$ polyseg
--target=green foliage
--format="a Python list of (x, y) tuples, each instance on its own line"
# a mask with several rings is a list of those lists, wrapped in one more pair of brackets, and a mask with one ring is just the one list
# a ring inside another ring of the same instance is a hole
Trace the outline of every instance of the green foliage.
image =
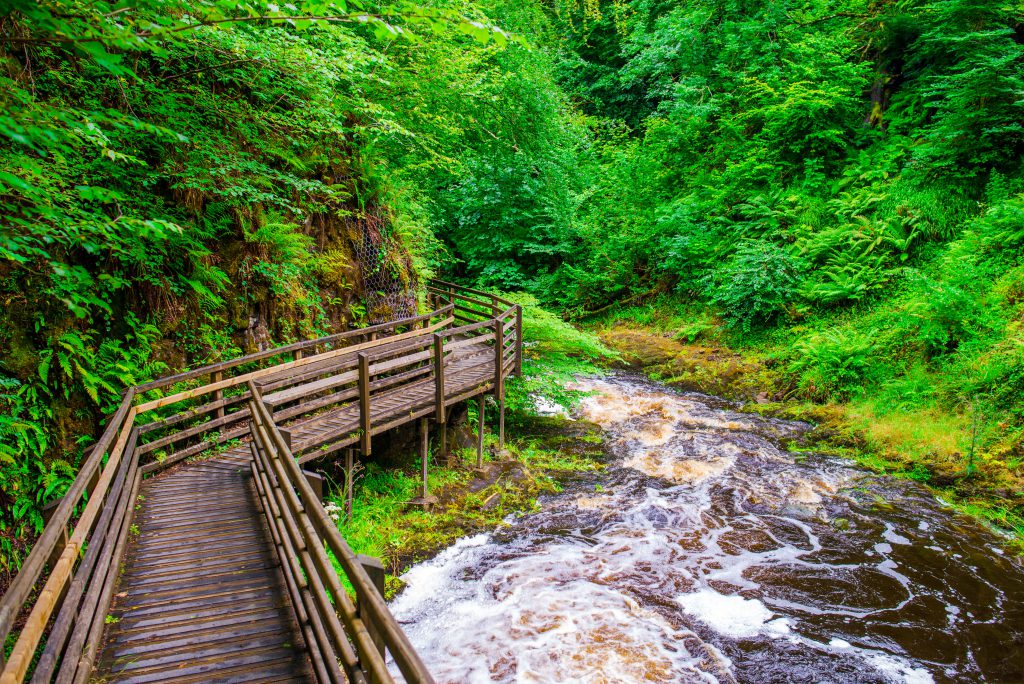
[(860, 334), (836, 330), (798, 341), (793, 349), (796, 356), (789, 366), (788, 371), (798, 376), (798, 389), (807, 396), (828, 400), (840, 400), (847, 399), (863, 391), (864, 382), (873, 367), (872, 356), (876, 349), (873, 340), (875, 332)]
[(578, 317), (678, 295), (689, 318), (671, 332), (692, 339), (725, 320), (728, 340), (775, 343), (797, 392), (820, 401), (857, 398), (869, 387), (897, 411), (926, 405), (977, 406), (1008, 426), (1001, 437), (983, 431), (971, 449), (1012, 451), (1024, 419), (1020, 321), (1024, 304), (1024, 48), (1019, 7), (980, 0), (816, 1), (801, 4), (624, 0), (563, 3), (445, 0), (423, 4), (311, 0), (285, 5), (231, 0), (149, 0), (137, 3), (12, 0), (0, 12), (0, 302), (0, 477), (4, 477), (0, 522), (8, 529), (38, 526), (32, 509), (59, 490), (81, 447), (71, 436), (93, 433), (124, 387), (169, 369), (238, 354), (246, 348), (361, 323), (376, 314), (359, 296), (363, 265), (382, 271), (404, 290), (443, 264), (456, 276), (515, 294), (526, 306), (525, 380), (510, 383), (511, 402), (523, 408), (533, 392), (571, 403), (567, 384), (575, 372), (590, 372), (608, 351), (541, 307)]
[[(321, 335), (366, 316), (354, 247), (392, 245), (393, 277), (408, 282), (432, 269), (436, 251), (422, 197), (409, 190), (403, 171), (441, 168), (431, 137), (440, 129), (450, 139), (469, 77), (449, 94), (452, 110), (432, 109), (427, 126), (409, 89), (421, 71), (436, 71), (424, 50), (453, 60), (478, 51), (499, 60), (503, 45), (519, 44), (471, 4), (302, 1), (287, 5), (229, 0), (154, 0), (135, 3), (13, 0), (0, 8), (0, 216), (0, 380), (0, 526), (16, 536), (39, 528), (38, 506), (60, 495), (83, 447), (117, 403), (124, 388), (170, 370), (240, 354), (246, 347)], [(445, 80), (436, 92), (453, 90)]]
[(721, 308), (728, 323), (748, 331), (755, 325), (769, 323), (795, 300), (799, 282), (799, 263), (789, 255), (787, 251), (770, 243), (759, 241), (742, 243), (730, 260), (723, 268), (712, 276), (712, 301)]
[(600, 372), (597, 364), (614, 358), (615, 354), (601, 343), (594, 333), (576, 328), (540, 306), (535, 297), (524, 293), (505, 293), (501, 296), (523, 306), (523, 333), (524, 339), (523, 378), (509, 378), (507, 386), (507, 404), (512, 412), (526, 413), (532, 410), (534, 396), (541, 396), (564, 407), (572, 407), (582, 394), (570, 388), (577, 374), (595, 374)]

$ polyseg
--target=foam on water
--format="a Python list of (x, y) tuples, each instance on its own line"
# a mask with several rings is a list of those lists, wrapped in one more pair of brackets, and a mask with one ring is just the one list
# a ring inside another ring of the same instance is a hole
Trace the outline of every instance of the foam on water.
[(703, 589), (698, 591), (680, 596), (676, 599), (686, 613), (693, 616), (711, 627), (720, 634), (734, 638), (751, 637), (762, 633), (781, 636), (790, 632), (789, 622), (783, 618), (775, 619), (775, 615), (757, 599), (746, 599), (738, 595), (724, 595), (712, 589)]
[[(509, 530), (464, 538), (433, 559), (410, 569), (403, 578), (408, 585), (391, 606), (438, 682), (681, 682), (788, 681), (798, 675), (808, 681), (925, 683), (957, 680), (984, 659), (983, 647), (1007, 662), (997, 639), (1012, 643), (1013, 629), (968, 640), (948, 637), (948, 631), (1006, 619), (1010, 607), (1024, 603), (1024, 574), (1006, 558), (988, 553), (1000, 569), (979, 571), (975, 550), (990, 548), (994, 542), (966, 540), (962, 526), (951, 532), (947, 515), (924, 493), (905, 506), (917, 517), (898, 517), (895, 506), (869, 512), (871, 503), (905, 496), (895, 490), (875, 491), (882, 485), (843, 462), (820, 460), (808, 465), (779, 447), (779, 437), (797, 437), (806, 426), (738, 414), (695, 395), (684, 396), (629, 378), (580, 381), (580, 388), (596, 391), (582, 403), (579, 414), (605, 428), (616, 456), (599, 491), (568, 491), (543, 502), (540, 512), (510, 520)], [(978, 619), (963, 620), (958, 605), (978, 612)], [(949, 547), (972, 556), (970, 565)], [(984, 577), (997, 578), (1007, 586), (997, 587)], [(969, 584), (961, 593), (951, 582)]]

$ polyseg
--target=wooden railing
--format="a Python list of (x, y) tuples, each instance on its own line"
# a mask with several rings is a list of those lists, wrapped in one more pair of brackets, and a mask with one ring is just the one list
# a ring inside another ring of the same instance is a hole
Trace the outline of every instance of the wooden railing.
[[(335, 528), (325, 522), (322, 506), (310, 499), (302, 478), (294, 478), (298, 466), (275, 423), (357, 398), (362, 407), (361, 428), (354, 437), (369, 455), (372, 435), (408, 420), (368, 425), (374, 393), (433, 375), (441, 393), (421, 415), (431, 414), (443, 424), (446, 406), (488, 389), (503, 403), (503, 383), (508, 374), (520, 372), (522, 355), (521, 308), (497, 296), (435, 280), (427, 290), (436, 308), (428, 314), (279, 347), (185, 372), (129, 389), (65, 495), (57, 505), (37, 542), (0, 602), (0, 643), (7, 643), (20, 617), (24, 619), (8, 659), (0, 652), (0, 684), (20, 684), (31, 672), (32, 682), (87, 682), (91, 677), (143, 477), (234, 440), (252, 437), (258, 455), (253, 464), (268, 518), (286, 525), (275, 533), (283, 564), (296, 562), (289, 553), (305, 549), (301, 565), (291, 565), (296, 613), (304, 610), (328, 632), (312, 635), (324, 667), (317, 671), (330, 679), (326, 661), (336, 655), (351, 676), (357, 669), (378, 680), (382, 661), (369, 652), (359, 629), (374, 630), (404, 674), (407, 668), (416, 675), (408, 681), (423, 681), (418, 662), (380, 597), (372, 589)], [(462, 396), (448, 397), (444, 391), (444, 364), (458, 345), (482, 344), (493, 346), (494, 378)], [(335, 573), (318, 560), (325, 542), (356, 590), (358, 604), (353, 615), (346, 611)], [(273, 414), (261, 395), (268, 390), (304, 386), (318, 379), (328, 380), (314, 392), (297, 391), (293, 405)], [(320, 593), (309, 585), (318, 579), (345, 626), (344, 634), (334, 631)], [(356, 644), (355, 651), (341, 642), (345, 634)], [(261, 388), (258, 381), (275, 376), (281, 378)]]
[[(256, 385), (250, 381), (250, 405), (253, 417), (253, 473), (285, 575), (289, 593), (303, 629), (311, 660), (321, 682), (393, 682), (385, 662), (389, 652), (407, 682), (433, 682), (432, 678), (387, 607), (381, 593), (324, 509), (274, 422)], [(355, 592), (354, 603), (343, 587), (328, 555), (328, 550), (338, 562)]]

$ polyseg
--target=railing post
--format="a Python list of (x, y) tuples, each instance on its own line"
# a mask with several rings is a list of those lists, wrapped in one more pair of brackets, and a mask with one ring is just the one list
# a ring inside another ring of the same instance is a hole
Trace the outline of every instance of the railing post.
[(493, 322), (495, 341), (495, 360), (494, 395), (499, 411), (498, 434), (498, 452), (504, 451), (505, 414), (504, 407), (504, 323), (502, 319), (496, 317)]
[(318, 473), (312, 471), (302, 470), (303, 475), (315, 494), (317, 499), (322, 503), (324, 502), (324, 477)]
[(345, 487), (344, 512), (346, 520), (350, 521), (352, 516), (354, 481), (355, 472), (354, 471), (354, 448), (345, 448)]
[(433, 337), (434, 343), (434, 364), (435, 386), (435, 407), (436, 405), (435, 417), (437, 422), (442, 425), (446, 424), (445, 388), (444, 365), (444, 336), (438, 333), (434, 333)]
[(478, 419), (477, 454), (477, 470), (483, 470), (483, 453), (485, 425), (485, 395), (480, 393), (478, 403)]
[[(213, 383), (220, 382), (223, 378), (223, 374), (221, 371), (217, 371), (210, 374), (210, 382)], [(214, 393), (214, 401), (221, 401), (224, 397), (223, 390), (216, 390)], [(215, 414), (217, 418), (223, 418), (226, 414), (224, 406), (217, 409), (216, 410)]]
[[(377, 593), (383, 598), (385, 589), (385, 570), (381, 561), (375, 557), (359, 554), (356, 558), (369, 577)], [(361, 600), (357, 595), (357, 613), (364, 623), (372, 641), (383, 657), (385, 653), (385, 645), (383, 637), (373, 619), (372, 613), (366, 609), (366, 600)]]
[(515, 374), (517, 378), (522, 376), (523, 337), (522, 326), (522, 305), (516, 305), (516, 319), (515, 323), (516, 329), (515, 367)]
[(360, 423), (362, 431), (361, 440), (361, 450), (364, 457), (371, 455), (371, 420), (369, 354), (364, 353), (358, 354), (359, 366), (358, 376), (360, 408)]

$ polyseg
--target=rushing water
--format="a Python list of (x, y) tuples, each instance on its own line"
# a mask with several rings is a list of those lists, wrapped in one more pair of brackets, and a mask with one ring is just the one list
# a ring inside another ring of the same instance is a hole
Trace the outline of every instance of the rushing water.
[(568, 490), (543, 501), (540, 512), (515, 519), (507, 530), (463, 539), (432, 560), (413, 567), (404, 578), (409, 585), (391, 606), (439, 682), (1024, 682), (1024, 568), (1001, 553), (993, 534), (950, 512), (918, 486), (871, 476), (837, 459), (784, 451), (779, 445), (800, 436), (809, 426), (733, 412), (725, 402), (700, 395), (683, 395), (626, 375), (581, 383), (593, 392), (578, 413), (606, 429), (616, 458), (599, 485)]

